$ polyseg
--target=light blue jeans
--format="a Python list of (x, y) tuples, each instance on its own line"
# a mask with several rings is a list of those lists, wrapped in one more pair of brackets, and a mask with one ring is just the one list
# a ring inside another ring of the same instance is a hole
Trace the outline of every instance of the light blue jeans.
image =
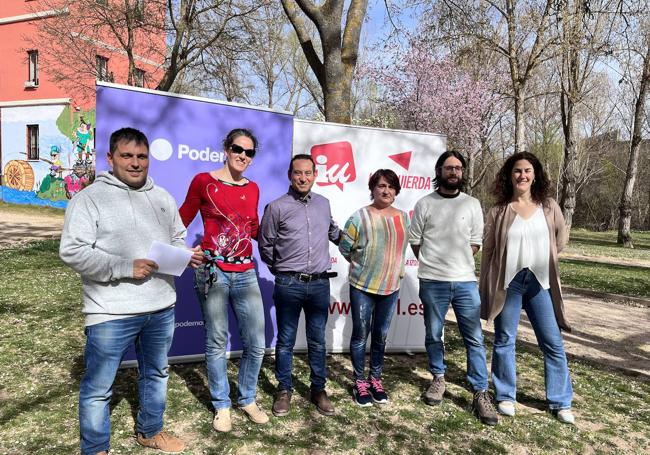
[(80, 384), (79, 400), (80, 446), (82, 455), (91, 454), (110, 450), (110, 416), (109, 405), (112, 395), (112, 387), (118, 368), (125, 353), (130, 346), (135, 343), (139, 372), (138, 386), (139, 398), (139, 409), (136, 420), (136, 432), (149, 438), (160, 432), (163, 427), (163, 416), (165, 409), (168, 374), (168, 363), (167, 354), (171, 346), (174, 330), (174, 307), (159, 312), (110, 321), (86, 327), (85, 332), (87, 338), (84, 356), (85, 372)]
[(525, 310), (536, 335), (538, 345), (543, 353), (545, 374), (546, 396), (550, 409), (564, 409), (572, 407), (572, 387), (562, 338), (548, 290), (543, 289), (532, 272), (526, 268), (518, 272), (508, 286), (505, 303), (502, 312), (495, 318), (495, 336), (492, 363), (492, 375), (497, 401), (516, 401), (516, 370), (515, 345), (518, 325), (522, 308)]
[(445, 316), (451, 303), (458, 323), (459, 330), (466, 348), (467, 366), (467, 379), (474, 391), (483, 391), (488, 389), (488, 374), (486, 360), (486, 354), (480, 318), (480, 299), (476, 281), (463, 282), (419, 280), (419, 295), (424, 307), (424, 318), (426, 334), (425, 339), (425, 347), (428, 355), (430, 372), (434, 375), (441, 375), (445, 373), (443, 331)]
[(230, 391), (227, 373), (227, 351), (229, 332), (228, 306), (230, 301), (237, 321), (242, 345), (242, 352), (238, 377), (238, 388), (237, 403), (240, 407), (255, 402), (258, 377), (265, 351), (265, 322), (263, 304), (255, 270), (251, 269), (244, 272), (224, 272), (217, 268), (217, 279), (209, 289), (207, 299), (204, 293), (204, 272), (202, 266), (196, 269), (195, 280), (195, 288), (202, 309), (206, 333), (206, 359), (208, 380), (212, 404), (215, 410), (231, 407)]
[(399, 290), (387, 295), (372, 294), (350, 286), (351, 311), (353, 323), (353, 329), (350, 341), (350, 353), (355, 380), (365, 380), (364, 370), (366, 345), (368, 337), (372, 332), (370, 352), (370, 363), (369, 376), (380, 380), (383, 368), (386, 340), (399, 295)]

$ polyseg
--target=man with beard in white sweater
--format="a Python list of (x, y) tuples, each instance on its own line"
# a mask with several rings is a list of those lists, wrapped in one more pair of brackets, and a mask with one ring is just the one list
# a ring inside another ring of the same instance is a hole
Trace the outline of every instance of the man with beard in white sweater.
[[(171, 345), (174, 329), (174, 308), (176, 297), (173, 276), (155, 273), (158, 265), (145, 257), (154, 240), (184, 248), (186, 231), (178, 213), (175, 201), (167, 191), (155, 185), (148, 176), (149, 156), (148, 140), (142, 132), (132, 128), (122, 128), (111, 135), (107, 159), (113, 171), (99, 174), (94, 183), (80, 192), (70, 201), (66, 212), (60, 247), (60, 258), (82, 277), (86, 343), (84, 355), (85, 371), (80, 384), (79, 409), (81, 451), (83, 455), (107, 454), (110, 448), (110, 414), (109, 407), (114, 379), (123, 356), (131, 344), (135, 344), (139, 371), (139, 409), (135, 425), (138, 444), (170, 453), (180, 453), (186, 446), (181, 440), (163, 431), (163, 415), (165, 410), (168, 372), (167, 354)], [(195, 267), (201, 263), (203, 255), (196, 249), (189, 264)]]
[(418, 201), (414, 209), (409, 234), (409, 241), (418, 260), (419, 296), (424, 308), (425, 344), (433, 380), (424, 395), (424, 401), (430, 405), (437, 405), (442, 401), (445, 390), (445, 371), (443, 330), (445, 317), (450, 305), (453, 307), (466, 350), (467, 358), (467, 379), (474, 393), (473, 408), (481, 422), (488, 425), (497, 425), (498, 418), (488, 391), (488, 375), (484, 342), (480, 319), (480, 300), (475, 272), (474, 256), (482, 244), (483, 216), (479, 201), (463, 192), (465, 163), (464, 157), (458, 151), (446, 151), (438, 158), (435, 167), (434, 191)]

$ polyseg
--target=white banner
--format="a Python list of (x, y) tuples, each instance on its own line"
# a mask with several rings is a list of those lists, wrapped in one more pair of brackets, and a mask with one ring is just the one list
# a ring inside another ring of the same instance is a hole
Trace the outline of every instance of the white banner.
[[(393, 206), (411, 214), (416, 202), (421, 198), (432, 191), (435, 161), (446, 149), (446, 137), (442, 135), (362, 127), (298, 120), (294, 120), (293, 154), (310, 153), (317, 165), (318, 177), (312, 191), (329, 198), (334, 219), (342, 227), (353, 212), (370, 203), (369, 178), (378, 168), (392, 169), (399, 176), (402, 189)], [(401, 285), (400, 296), (387, 341), (387, 351), (424, 351), (424, 335), (423, 310), (418, 297), (417, 262), (409, 246), (406, 258), (406, 274)], [(352, 330), (352, 319), (349, 314), (350, 308), (348, 277), (348, 264), (334, 245), (330, 244), (332, 270), (338, 272), (338, 277), (331, 279), (330, 312), (326, 333), (328, 352), (349, 351), (349, 341)], [(306, 349), (304, 315), (300, 321), (296, 349)]]

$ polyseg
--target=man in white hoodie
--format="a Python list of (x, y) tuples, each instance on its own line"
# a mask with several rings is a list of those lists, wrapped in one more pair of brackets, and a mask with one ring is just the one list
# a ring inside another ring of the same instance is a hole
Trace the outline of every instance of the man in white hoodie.
[[(165, 408), (168, 373), (167, 354), (171, 345), (174, 329), (174, 307), (176, 299), (173, 276), (154, 273), (158, 265), (145, 257), (154, 240), (184, 248), (186, 231), (180, 219), (174, 199), (167, 191), (155, 185), (148, 175), (149, 159), (148, 140), (142, 132), (132, 128), (122, 128), (110, 136), (110, 150), (107, 157), (113, 171), (99, 174), (94, 183), (76, 195), (70, 202), (66, 211), (60, 246), (60, 258), (82, 277), (86, 343), (84, 356), (85, 372), (80, 384), (79, 410), (81, 445), (81, 454), (107, 454), (110, 447), (110, 421), (109, 404), (116, 372), (126, 350), (135, 343), (139, 372), (139, 410), (136, 421), (137, 440), (141, 445), (172, 453), (181, 452), (186, 444), (163, 430), (163, 416)], [(201, 254), (196, 250), (189, 265), (196, 266), (202, 261)]]

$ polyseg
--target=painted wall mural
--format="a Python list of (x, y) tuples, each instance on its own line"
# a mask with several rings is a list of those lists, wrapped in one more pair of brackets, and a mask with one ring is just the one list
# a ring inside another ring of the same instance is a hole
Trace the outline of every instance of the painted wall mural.
[[(0, 139), (3, 147), (3, 175), (2, 198), (6, 202), (23, 204), (44, 205), (62, 208), (67, 207), (67, 201), (93, 181), (95, 174), (95, 157), (94, 138), (95, 110), (87, 111), (75, 110), (67, 105), (29, 106), (2, 108), (2, 122)], [(30, 148), (30, 141), (36, 141), (38, 153), (34, 153), (35, 147)]]

